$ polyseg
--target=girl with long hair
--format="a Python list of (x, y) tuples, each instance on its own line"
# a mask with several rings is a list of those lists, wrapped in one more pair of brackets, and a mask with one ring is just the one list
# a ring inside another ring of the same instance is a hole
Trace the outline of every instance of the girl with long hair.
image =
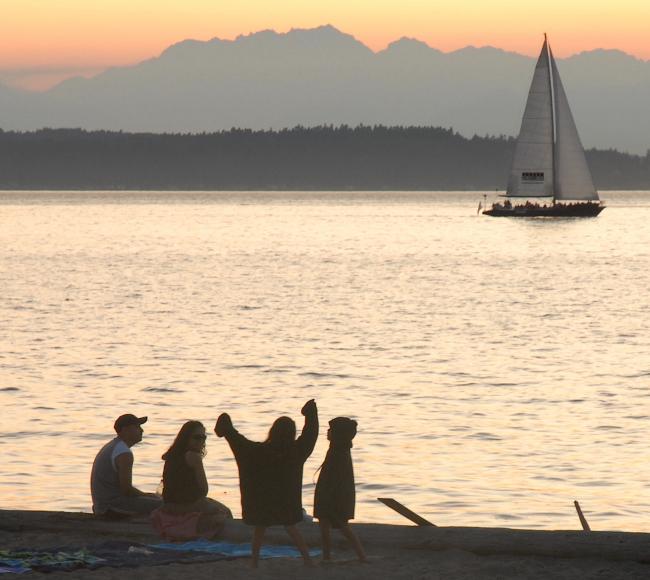
[(252, 543), (252, 567), (258, 567), (259, 554), (266, 527), (282, 524), (302, 555), (306, 565), (311, 565), (311, 560), (306, 543), (295, 525), (303, 520), (302, 497), (303, 464), (313, 451), (318, 435), (318, 416), (316, 404), (313, 399), (303, 405), (301, 412), (306, 418), (301, 435), (296, 439), (296, 424), (290, 417), (280, 417), (272, 424), (265, 442), (254, 442), (247, 439), (234, 428), (230, 417), (226, 412), (220, 415), (215, 426), (215, 433), (228, 441), (238, 466), (241, 492), (242, 516), (245, 523), (254, 527)]
[(165, 462), (163, 471), (162, 486), (163, 505), (154, 520), (163, 535), (180, 539), (188, 539), (193, 536), (198, 537), (212, 537), (222, 530), (226, 519), (232, 519), (232, 513), (226, 506), (215, 500), (208, 497), (208, 482), (202, 460), (206, 453), (206, 430), (200, 421), (187, 421), (180, 429), (174, 441), (162, 458)]

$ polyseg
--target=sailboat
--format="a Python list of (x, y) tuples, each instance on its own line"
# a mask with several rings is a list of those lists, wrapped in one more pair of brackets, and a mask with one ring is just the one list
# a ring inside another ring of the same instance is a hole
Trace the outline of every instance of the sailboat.
[[(599, 200), (557, 67), (545, 34), (544, 43), (536, 65), (516, 145), (504, 202), (494, 203), (491, 208), (483, 210), (483, 214), (491, 216), (530, 217), (596, 217), (605, 207)], [(541, 204), (537, 198), (552, 198), (550, 203)], [(513, 203), (514, 198), (528, 198), (525, 203)]]

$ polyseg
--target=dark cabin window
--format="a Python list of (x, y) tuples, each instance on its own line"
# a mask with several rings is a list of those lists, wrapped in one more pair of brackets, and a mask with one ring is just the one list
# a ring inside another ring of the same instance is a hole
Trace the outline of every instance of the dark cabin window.
[(522, 172), (521, 176), (522, 182), (531, 183), (544, 183), (544, 172)]

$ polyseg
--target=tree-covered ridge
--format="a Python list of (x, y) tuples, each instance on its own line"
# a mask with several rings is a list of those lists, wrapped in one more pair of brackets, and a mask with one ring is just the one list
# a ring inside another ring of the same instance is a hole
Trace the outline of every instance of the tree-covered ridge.
[[(0, 131), (0, 189), (184, 189), (247, 190), (283, 189), (292, 190), (441, 190), (504, 189), (515, 144), (512, 137), (464, 137), (450, 129), (430, 127), (347, 126), (343, 125), (261, 131), (243, 129), (197, 134), (130, 133), (73, 129), (45, 129), (33, 132)], [(613, 150), (588, 150), (587, 157), (598, 189), (650, 189), (650, 151), (645, 157), (626, 154)]]

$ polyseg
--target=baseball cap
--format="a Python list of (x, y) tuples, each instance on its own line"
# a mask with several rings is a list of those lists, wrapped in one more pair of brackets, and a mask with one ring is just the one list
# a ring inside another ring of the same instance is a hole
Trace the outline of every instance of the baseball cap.
[(132, 414), (124, 414), (117, 418), (114, 424), (114, 430), (118, 433), (124, 428), (130, 425), (141, 425), (147, 422), (148, 417), (139, 417), (139, 418)]

